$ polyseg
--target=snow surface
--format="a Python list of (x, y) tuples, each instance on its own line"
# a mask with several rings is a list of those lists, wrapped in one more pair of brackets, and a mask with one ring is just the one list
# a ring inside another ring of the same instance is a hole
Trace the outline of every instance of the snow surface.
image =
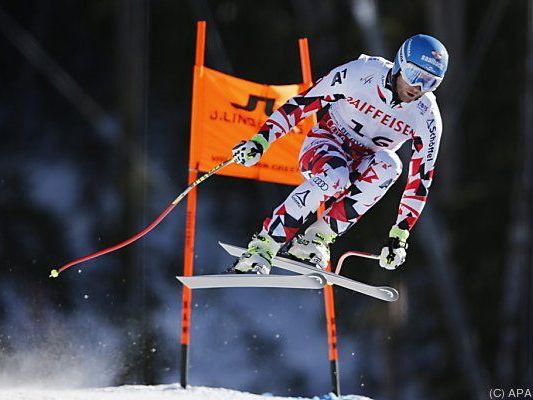
[[(251, 400), (266, 399), (277, 400), (281, 399), (306, 400), (302, 398), (295, 398), (279, 397), (268, 394), (260, 395), (219, 388), (197, 387), (190, 387), (186, 390), (176, 384), (168, 385), (146, 386), (136, 385), (90, 389), (66, 389), (62, 390), (29, 388), (0, 389), (0, 400), (164, 400), (168, 399), (177, 400)], [(342, 396), (342, 400), (372, 400), (364, 397), (350, 395)], [(332, 400), (340, 399), (333, 395), (328, 395), (323, 397), (314, 397), (313, 400), (327, 399)]]

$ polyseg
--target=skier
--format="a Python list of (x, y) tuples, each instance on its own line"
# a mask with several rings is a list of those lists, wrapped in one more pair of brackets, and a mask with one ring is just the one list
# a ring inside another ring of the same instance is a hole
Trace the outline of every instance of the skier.
[[(400, 202), (396, 222), (390, 230), (388, 239), (380, 254), (380, 265), (387, 269), (395, 269), (405, 261), (408, 236), (424, 207), (433, 175), (442, 129), (441, 115), (433, 92), (443, 80), (448, 65), (448, 53), (442, 43), (428, 35), (418, 34), (408, 39), (401, 45), (393, 63), (383, 58), (364, 55), (332, 70), (307, 91), (290, 99), (269, 117), (258, 133), (249, 140), (240, 142), (232, 149), (236, 162), (248, 167), (256, 164), (271, 144), (288, 132), (303, 119), (313, 113), (318, 113), (318, 122), (307, 135), (299, 154), (299, 167), (306, 180), (290, 193), (287, 199), (265, 220), (261, 231), (253, 236), (246, 251), (231, 268), (232, 272), (269, 274), (273, 258), (284, 244), (289, 244), (288, 254), (324, 269), (330, 260), (329, 246), (356, 223), (387, 191), (401, 174), (402, 164), (396, 152), (406, 140), (412, 140), (412, 155), (409, 166), (408, 180)], [(328, 206), (323, 215), (300, 235), (299, 232), (306, 221), (326, 201)]]

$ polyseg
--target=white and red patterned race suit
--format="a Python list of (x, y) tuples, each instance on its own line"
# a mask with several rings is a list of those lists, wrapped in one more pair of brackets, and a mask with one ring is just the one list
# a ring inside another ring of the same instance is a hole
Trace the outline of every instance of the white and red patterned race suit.
[(306, 92), (292, 98), (270, 116), (259, 132), (270, 144), (281, 137), (308, 115), (318, 112), (319, 121), (307, 135), (300, 153), (300, 169), (306, 180), (294, 190), (264, 223), (264, 227), (277, 242), (285, 243), (297, 234), (309, 216), (317, 210), (322, 203), (328, 200), (329, 205), (323, 217), (335, 233), (342, 234), (357, 222), (385, 193), (401, 174), (402, 164), (396, 152), (406, 140), (411, 140), (413, 153), (410, 161), (408, 180), (400, 202), (396, 224), (403, 229), (411, 229), (416, 222), (425, 204), (432, 178), (442, 130), (442, 123), (435, 97), (432, 93), (427, 93), (415, 101), (404, 103), (394, 96), (391, 84), (391, 63), (383, 58), (361, 55), (358, 59), (333, 69)]

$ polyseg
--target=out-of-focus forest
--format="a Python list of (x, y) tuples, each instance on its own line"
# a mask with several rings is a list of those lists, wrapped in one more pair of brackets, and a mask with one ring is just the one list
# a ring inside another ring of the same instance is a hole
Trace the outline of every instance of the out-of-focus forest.
[[(185, 206), (181, 205), (151, 235), (128, 248), (74, 268), (52, 281), (47, 277), (51, 268), (127, 237), (149, 223), (186, 187), (196, 20), (207, 20), (206, 66), (253, 81), (280, 84), (301, 82), (297, 39), (308, 37), (314, 78), (362, 53), (392, 58), (404, 39), (419, 32), (437, 36), (450, 50), (450, 69), (436, 95), (445, 121), (442, 144), (428, 206), (412, 233), (407, 263), (394, 273), (380, 269), (369, 261), (351, 261), (345, 274), (361, 281), (398, 287), (402, 296), (396, 304), (386, 304), (338, 288), (335, 293), (342, 391), (382, 399), (487, 399), (489, 387), (533, 387), (533, 319), (532, 230), (533, 0), (474, 0), (306, 0), (279, 1), (209, 0), (72, 0), (6, 1), (0, 2), (0, 262), (0, 385), (88, 386), (179, 382), (181, 288), (173, 276), (182, 274)], [(271, 289), (197, 291), (193, 296), (193, 318), (189, 383), (287, 395), (311, 396), (331, 390), (322, 297), (318, 292)], [(266, 215), (291, 191), (291, 187), (215, 176), (199, 188), (195, 274), (219, 272), (233, 261), (217, 245), (217, 240), (245, 244)], [(353, 230), (338, 240), (333, 249), (333, 261), (348, 249), (379, 250), (394, 219), (405, 180), (405, 175)], [(405, 161), (410, 153), (406, 145), (400, 154)]]

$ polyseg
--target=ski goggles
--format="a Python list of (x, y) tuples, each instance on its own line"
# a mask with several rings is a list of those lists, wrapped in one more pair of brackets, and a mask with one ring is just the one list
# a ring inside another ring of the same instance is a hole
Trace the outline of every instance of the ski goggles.
[(402, 67), (400, 71), (402, 76), (407, 83), (412, 86), (419, 86), (423, 92), (427, 92), (435, 90), (439, 85), (442, 81), (442, 78), (429, 73), (412, 63), (408, 63)]

